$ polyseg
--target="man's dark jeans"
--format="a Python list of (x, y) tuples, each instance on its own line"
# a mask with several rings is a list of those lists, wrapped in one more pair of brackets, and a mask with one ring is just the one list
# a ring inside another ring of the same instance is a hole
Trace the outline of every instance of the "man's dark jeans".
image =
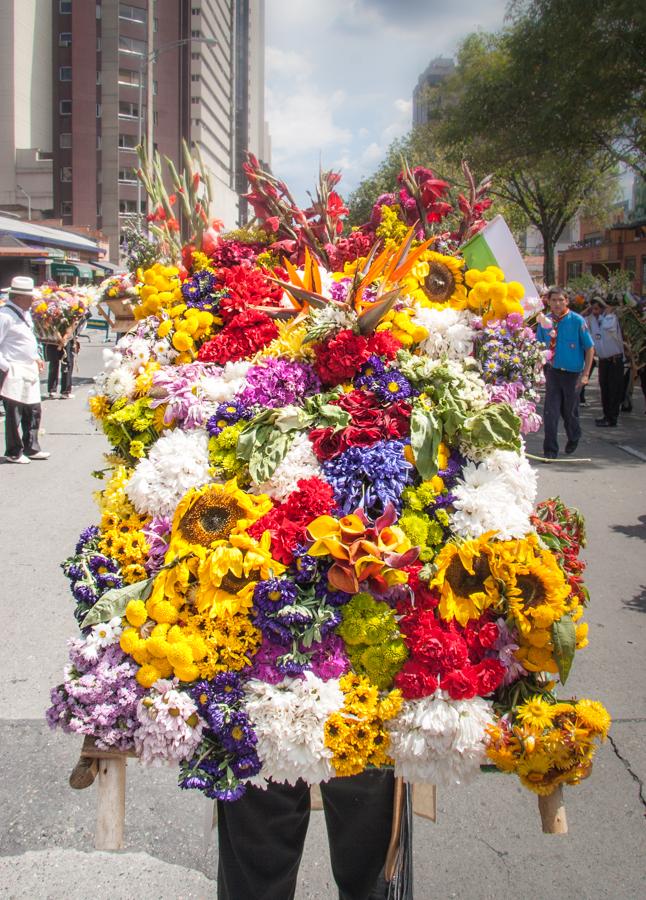
[(604, 418), (612, 424), (616, 424), (618, 418), (623, 392), (623, 374), (624, 370), (622, 354), (616, 356), (599, 360), (599, 381)]
[[(310, 794), (307, 784), (299, 782), (294, 786), (270, 783), (266, 791), (252, 787), (239, 801), (218, 803), (219, 860), (217, 900), (293, 900), (310, 813)], [(321, 787), (333, 871), (341, 900), (375, 900), (386, 897), (386, 886), (381, 874), (390, 838), (393, 804), (394, 780), (392, 771), (374, 769), (352, 777), (335, 778)]]
[(579, 392), (577, 388), (577, 383), (581, 373), (570, 372), (554, 368), (548, 365), (545, 369), (546, 382), (544, 404), (544, 438), (543, 449), (545, 455), (557, 455), (559, 450), (558, 437), (559, 418), (563, 418), (566, 434), (569, 441), (578, 442), (581, 436), (581, 430), (578, 411), (579, 405)]

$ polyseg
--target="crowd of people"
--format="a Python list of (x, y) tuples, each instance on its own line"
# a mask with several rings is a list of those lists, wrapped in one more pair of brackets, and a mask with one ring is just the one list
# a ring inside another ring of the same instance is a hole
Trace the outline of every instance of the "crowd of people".
[[(549, 351), (545, 368), (544, 427), (543, 453), (546, 460), (557, 460), (560, 450), (558, 438), (559, 424), (562, 418), (566, 437), (564, 452), (570, 456), (576, 451), (581, 437), (579, 409), (585, 402), (585, 390), (594, 369), (598, 368), (602, 415), (595, 419), (595, 427), (616, 428), (622, 411), (632, 411), (632, 385), (638, 380), (646, 402), (646, 365), (638, 365), (625, 341), (616, 309), (600, 296), (593, 295), (581, 314), (570, 309), (568, 290), (551, 286), (543, 296), (545, 311), (538, 318), (536, 337)], [(40, 448), (38, 439), (41, 417), (41, 398), (40, 377), (48, 362), (47, 389), (49, 399), (71, 399), (73, 370), (79, 346), (76, 330), (70, 329), (55, 341), (38, 341), (30, 311), (35, 297), (34, 280), (25, 276), (18, 276), (12, 280), (6, 303), (0, 307), (0, 395), (3, 401), (5, 422), (5, 462), (25, 465), (33, 460), (47, 460), (50, 454)], [(642, 301), (638, 309), (642, 320), (646, 315), (646, 304)]]

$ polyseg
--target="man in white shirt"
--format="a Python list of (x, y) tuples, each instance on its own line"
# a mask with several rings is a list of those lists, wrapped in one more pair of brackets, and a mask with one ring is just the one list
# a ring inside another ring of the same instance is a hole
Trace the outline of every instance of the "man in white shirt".
[(603, 413), (603, 417), (595, 419), (595, 424), (599, 427), (616, 427), (623, 393), (624, 379), (624, 366), (623, 339), (618, 317), (600, 298), (595, 297), (591, 304), (591, 313), (587, 320), (589, 329), (595, 345), (595, 350), (599, 363), (599, 381)]
[(0, 308), (0, 390), (5, 410), (5, 437), (6, 441), (5, 460), (10, 463), (26, 464), (33, 460), (47, 460), (50, 454), (41, 449), (38, 440), (41, 413), (39, 377), (44, 368), (44, 363), (40, 356), (30, 311), (34, 296), (34, 280), (25, 276), (18, 276), (13, 279), (9, 292), (8, 302)]

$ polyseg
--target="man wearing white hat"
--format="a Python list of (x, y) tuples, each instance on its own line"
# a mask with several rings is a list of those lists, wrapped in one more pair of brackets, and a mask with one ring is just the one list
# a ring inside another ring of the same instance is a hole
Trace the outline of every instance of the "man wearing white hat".
[(8, 302), (0, 308), (0, 391), (5, 409), (5, 436), (6, 440), (5, 461), (12, 463), (26, 464), (34, 460), (47, 460), (50, 454), (40, 449), (38, 438), (41, 414), (39, 377), (44, 368), (44, 363), (39, 354), (38, 342), (34, 333), (30, 309), (34, 296), (34, 280), (26, 276), (18, 276), (13, 279), (9, 292)]

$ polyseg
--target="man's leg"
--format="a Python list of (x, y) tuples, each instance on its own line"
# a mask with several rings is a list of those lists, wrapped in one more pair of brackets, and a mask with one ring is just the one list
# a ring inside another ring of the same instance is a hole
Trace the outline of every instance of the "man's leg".
[(61, 370), (61, 392), (63, 395), (70, 394), (72, 390), (72, 380), (74, 360), (74, 339), (67, 343), (63, 352), (63, 356)]
[(552, 456), (558, 454), (558, 426), (562, 402), (561, 391), (557, 373), (550, 367), (547, 367), (545, 373), (546, 378), (544, 404), (543, 419), (544, 437), (543, 448), (545, 456)]
[(343, 778), (335, 778), (321, 786), (330, 850), (332, 868), (339, 891), (339, 900), (377, 900), (385, 897), (385, 882), (380, 877), (384, 865), (391, 833), (394, 789), (394, 775), (392, 770), (374, 770), (365, 771), (359, 775)]
[(39, 443), (38, 437), (41, 418), (41, 404), (21, 404), (21, 410), (22, 432), (22, 442), (24, 449), (24, 453), (30, 457), (41, 450)]
[(232, 802), (218, 802), (219, 863), (218, 868), (218, 900), (294, 900), (297, 877), (310, 815), (310, 796), (308, 786), (300, 782), (295, 786), (271, 783), (266, 791), (252, 786), (240, 800)]
[(45, 357), (48, 362), (48, 392), (52, 393), (56, 391), (58, 387), (59, 370), (60, 362), (60, 354), (58, 348), (51, 344), (45, 344)]
[(20, 435), (21, 405), (14, 401), (4, 398), (3, 400), (5, 411), (5, 456), (16, 458), (22, 455), (23, 451), (22, 441)]
[(599, 359), (599, 384), (603, 414), (603, 418), (608, 421), (612, 421), (609, 406), (610, 380), (610, 365), (609, 360)]
[(624, 372), (623, 361), (620, 356), (616, 358), (608, 361), (607, 389), (608, 398), (607, 403), (608, 411), (607, 416), (609, 422), (617, 423), (624, 391)]
[(561, 382), (562, 404), (562, 412), (566, 433), (569, 441), (578, 442), (581, 437), (581, 430), (579, 418), (579, 390), (577, 385), (579, 377), (579, 373), (564, 372), (558, 373)]

